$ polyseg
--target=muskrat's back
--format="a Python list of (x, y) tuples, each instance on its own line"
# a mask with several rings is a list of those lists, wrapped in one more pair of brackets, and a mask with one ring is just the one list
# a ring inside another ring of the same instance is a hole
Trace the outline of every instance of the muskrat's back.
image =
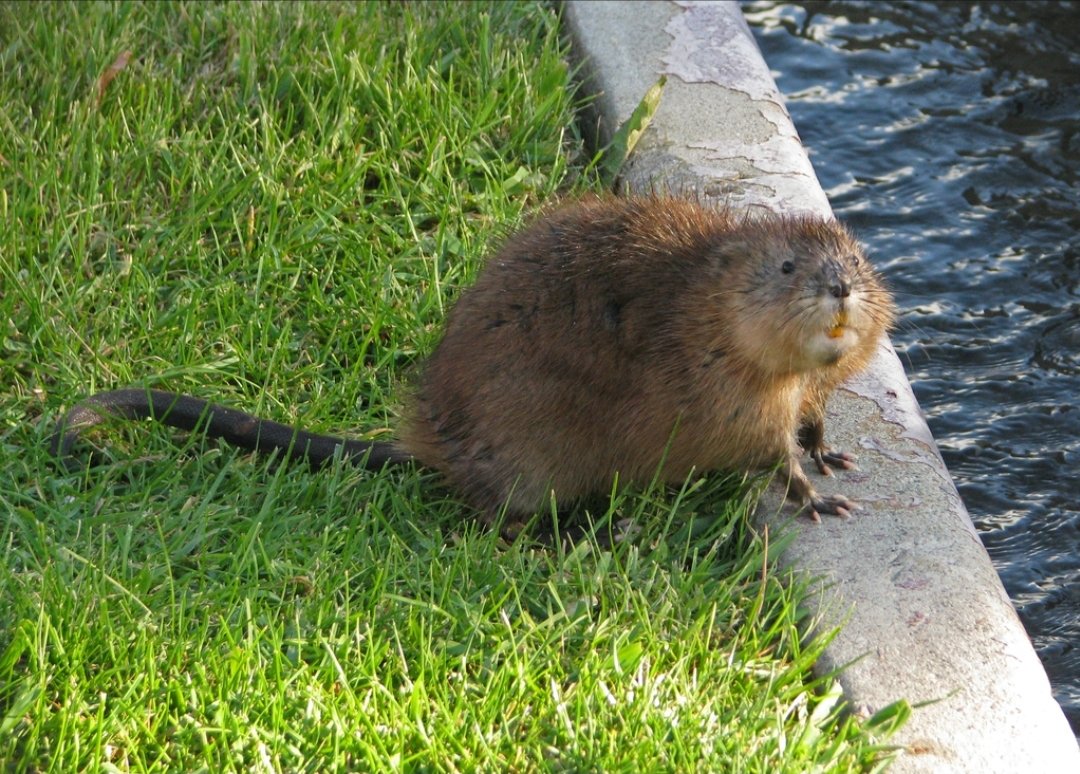
[[(427, 364), (399, 436), (398, 446), (441, 472), (471, 501), (492, 514), (508, 503), (512, 513), (533, 513), (553, 491), (562, 503), (607, 490), (616, 474), (621, 481), (681, 480), (693, 469), (758, 469), (780, 462), (786, 466), (795, 496), (818, 510), (845, 512), (851, 504), (842, 498), (818, 499), (798, 464), (800, 424), (822, 425), (825, 399), (838, 382), (865, 365), (892, 318), (891, 300), (852, 237), (835, 222), (811, 218), (749, 217), (680, 200), (657, 198), (590, 198), (549, 213), (506, 241), (451, 311), (443, 339)], [(809, 433), (820, 468), (849, 459), (826, 449), (820, 433)]]

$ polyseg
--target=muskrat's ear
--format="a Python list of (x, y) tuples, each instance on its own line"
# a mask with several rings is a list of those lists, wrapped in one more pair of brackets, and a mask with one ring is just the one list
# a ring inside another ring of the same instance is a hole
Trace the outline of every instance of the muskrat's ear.
[(746, 264), (748, 256), (752, 255), (754, 248), (752, 241), (741, 236), (723, 235), (709, 240), (705, 251), (709, 270), (715, 274), (727, 273), (733, 265)]

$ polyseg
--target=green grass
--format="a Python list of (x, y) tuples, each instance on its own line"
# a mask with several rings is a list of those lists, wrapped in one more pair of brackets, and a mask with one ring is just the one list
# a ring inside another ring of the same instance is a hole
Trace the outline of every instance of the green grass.
[[(747, 498), (719, 477), (691, 480), (682, 490), (621, 493), (594, 516), (601, 525), (632, 517), (641, 532), (610, 549), (593, 540), (551, 549), (525, 536), (511, 544), (467, 520), (468, 511), (422, 471), (400, 470), (377, 476), (341, 466), (315, 474), (144, 423), (111, 425), (95, 435), (107, 461), (72, 474), (60, 472), (43, 448), (57, 416), (88, 392), (133, 384), (181, 390), (317, 429), (388, 435), (397, 402), (457, 292), (474, 277), (486, 249), (541, 202), (588, 187), (565, 56), (552, 11), (532, 4), (5, 4), (0, 5), (0, 713), (0, 768), (17, 771), (174, 770), (237, 771), (847, 771), (874, 768), (882, 752), (866, 729), (841, 714), (834, 683), (809, 673), (824, 641), (806, 641), (800, 586), (777, 576), (765, 540), (746, 525)], [(101, 77), (125, 50), (131, 59), (101, 91)]]

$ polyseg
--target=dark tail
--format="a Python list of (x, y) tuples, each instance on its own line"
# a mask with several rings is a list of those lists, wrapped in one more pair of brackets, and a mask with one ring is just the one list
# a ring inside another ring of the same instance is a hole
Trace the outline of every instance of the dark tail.
[(201, 426), (208, 436), (223, 439), (239, 447), (259, 452), (278, 450), (293, 460), (306, 461), (316, 468), (332, 459), (340, 446), (343, 458), (370, 469), (380, 469), (386, 465), (408, 461), (413, 458), (390, 442), (360, 441), (313, 433), (177, 393), (140, 389), (126, 389), (99, 393), (88, 398), (71, 409), (60, 422), (50, 442), (50, 450), (67, 465), (71, 462), (71, 450), (81, 432), (111, 416), (126, 418), (147, 418), (188, 431)]

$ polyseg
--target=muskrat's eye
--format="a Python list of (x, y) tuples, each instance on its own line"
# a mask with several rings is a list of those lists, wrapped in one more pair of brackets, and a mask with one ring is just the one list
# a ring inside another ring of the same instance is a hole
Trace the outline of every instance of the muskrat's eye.
[(793, 261), (789, 260), (785, 260), (782, 265), (781, 269), (784, 274), (789, 274), (793, 273), (795, 269), (795, 265)]

